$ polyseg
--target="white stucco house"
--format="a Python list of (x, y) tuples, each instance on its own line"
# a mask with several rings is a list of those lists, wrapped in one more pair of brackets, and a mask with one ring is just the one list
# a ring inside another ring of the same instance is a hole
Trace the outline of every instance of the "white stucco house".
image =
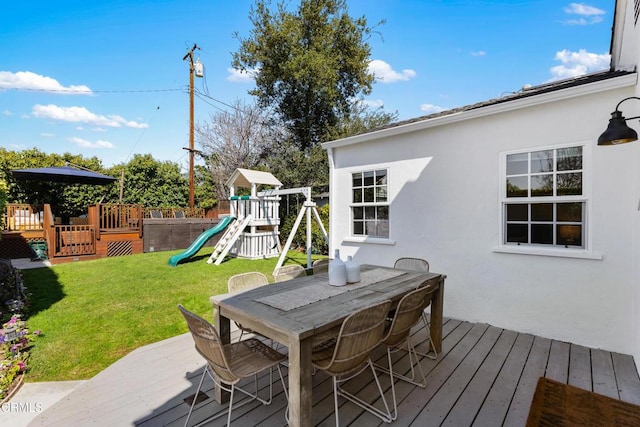
[[(324, 143), (330, 161), (330, 248), (363, 263), (392, 265), (398, 257), (409, 256), (428, 259), (432, 271), (446, 274), (445, 316), (497, 326), (592, 347), (634, 355), (637, 367), (640, 363), (640, 142), (600, 147), (597, 143), (619, 101), (629, 97), (640, 97), (637, 69), (640, 56), (640, 0), (617, 0), (611, 44), (611, 67), (608, 71), (535, 87), (502, 98), (394, 124), (356, 136)], [(626, 117), (640, 116), (640, 99), (629, 99), (618, 107)], [(636, 118), (626, 123), (638, 132), (640, 123)]]

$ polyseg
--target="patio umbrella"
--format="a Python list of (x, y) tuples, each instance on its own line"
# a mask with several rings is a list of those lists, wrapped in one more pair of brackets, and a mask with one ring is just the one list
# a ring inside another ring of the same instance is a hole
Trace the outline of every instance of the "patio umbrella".
[(107, 185), (119, 179), (109, 176), (88, 170), (79, 169), (67, 166), (53, 167), (12, 170), (13, 177), (18, 180), (31, 180), (55, 182), (60, 182), (74, 184)]

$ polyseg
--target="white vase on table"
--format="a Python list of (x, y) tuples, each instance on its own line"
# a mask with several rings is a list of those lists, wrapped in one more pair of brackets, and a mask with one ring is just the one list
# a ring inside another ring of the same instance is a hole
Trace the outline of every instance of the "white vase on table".
[(344, 286), (347, 282), (347, 272), (345, 263), (340, 259), (339, 249), (336, 249), (335, 252), (334, 259), (330, 262), (328, 275), (329, 277), (329, 284), (333, 286)]
[(347, 283), (356, 283), (361, 280), (360, 275), (360, 265), (354, 261), (352, 256), (348, 256), (347, 260), (345, 263), (347, 278)]

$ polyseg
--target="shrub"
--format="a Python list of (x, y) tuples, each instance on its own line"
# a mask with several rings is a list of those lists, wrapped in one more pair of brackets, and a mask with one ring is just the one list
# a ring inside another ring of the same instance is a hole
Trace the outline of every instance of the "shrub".
[[(312, 219), (312, 253), (317, 254), (328, 254), (328, 242), (325, 240), (314, 216)], [(304, 217), (299, 226), (292, 242), (291, 249), (302, 249), (306, 248), (306, 220)], [(298, 211), (295, 214), (287, 216), (282, 223), (280, 230), (280, 237), (283, 245), (291, 232), (296, 219), (298, 215)], [(327, 233), (329, 233), (329, 205), (325, 205), (317, 208), (318, 213)]]
[(0, 400), (4, 399), (10, 391), (12, 386), (19, 376), (27, 371), (27, 365), (31, 343), (40, 334), (40, 330), (30, 334), (25, 321), (21, 320), (21, 315), (13, 315), (8, 322), (3, 324), (3, 328), (0, 332)]
[(13, 268), (8, 260), (0, 260), (0, 302), (2, 309), (0, 313), (0, 319), (3, 319), (3, 326), (0, 330), (0, 400), (5, 398), (20, 375), (26, 372), (31, 342), (41, 332), (30, 333), (25, 322), (22, 318), (26, 313), (28, 305), (28, 299), (20, 271)]

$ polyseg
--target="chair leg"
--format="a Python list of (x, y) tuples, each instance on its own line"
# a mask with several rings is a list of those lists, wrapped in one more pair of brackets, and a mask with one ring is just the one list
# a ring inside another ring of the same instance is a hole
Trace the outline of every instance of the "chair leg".
[(429, 350), (425, 353), (426, 352), (420, 352), (416, 351), (415, 353), (420, 356), (426, 357), (433, 360), (436, 360), (438, 355), (433, 342), (430, 331), (430, 323), (427, 316), (423, 310), (422, 317), (423, 323), (428, 335)]
[(339, 421), (339, 416), (338, 395), (338, 381), (336, 377), (332, 377), (333, 381), (334, 395), (334, 404), (335, 422), (335, 426), (338, 427), (340, 426)]
[[(346, 378), (339, 378), (333, 377), (334, 381), (334, 399), (336, 407), (336, 426), (338, 426), (338, 415), (337, 396), (338, 394), (355, 404), (359, 406), (386, 423), (390, 423), (392, 420), (392, 416), (377, 375), (372, 360), (368, 359), (367, 364), (362, 369)], [(368, 367), (370, 368), (377, 386), (385, 411), (379, 409), (341, 388), (338, 384), (353, 378), (363, 372)]]
[[(423, 388), (426, 388), (426, 377), (421, 367), (420, 360), (413, 344), (409, 338), (406, 342), (407, 348), (399, 347), (387, 347), (388, 359), (388, 368), (381, 365), (375, 365), (375, 368), (390, 375), (392, 377), (391, 381), (393, 387), (393, 377)], [(402, 375), (392, 372), (392, 366), (391, 353), (403, 350), (408, 353), (411, 370), (411, 377)], [(418, 381), (415, 370), (416, 370), (416, 366), (422, 380)]]
[[(248, 397), (235, 406), (237, 408), (253, 401), (257, 400), (264, 405), (268, 405), (271, 403), (273, 394), (272, 390), (273, 384), (273, 368), (269, 369), (269, 396), (268, 400), (258, 397), (258, 390), (257, 375), (254, 376), (254, 380), (255, 394), (234, 385), (228, 386), (218, 381), (209, 369), (207, 364), (205, 370), (198, 386), (196, 397), (202, 386), (206, 373), (210, 376), (216, 386), (230, 393), (229, 407), (226, 412), (222, 412), (214, 415), (200, 422), (192, 427), (197, 427), (205, 424), (226, 414), (227, 414), (227, 427), (231, 422), (231, 414), (234, 406), (233, 402), (235, 391), (239, 391)], [(283, 385), (283, 389), (288, 402), (288, 394), (280, 366), (276, 365), (279, 373), (280, 379)], [(193, 409), (195, 405), (195, 398), (191, 406), (189, 413), (185, 422), (185, 427), (187, 427)], [(287, 418), (286, 413), (284, 418)]]
[(233, 403), (234, 394), (235, 390), (235, 386), (233, 385), (232, 384), (231, 389), (230, 398), (228, 410), (227, 421), (227, 427), (229, 427), (231, 424), (231, 419)]
[(187, 427), (189, 421), (200, 391), (205, 377), (209, 368), (206, 364), (202, 375), (191, 405), (188, 414), (187, 418), (185, 422), (184, 427)]
[(391, 350), (390, 348), (387, 348), (387, 354), (389, 370), (391, 387), (392, 392), (393, 406), (394, 410), (391, 419), (394, 420), (397, 418), (397, 403), (395, 391), (395, 384), (392, 367)]

